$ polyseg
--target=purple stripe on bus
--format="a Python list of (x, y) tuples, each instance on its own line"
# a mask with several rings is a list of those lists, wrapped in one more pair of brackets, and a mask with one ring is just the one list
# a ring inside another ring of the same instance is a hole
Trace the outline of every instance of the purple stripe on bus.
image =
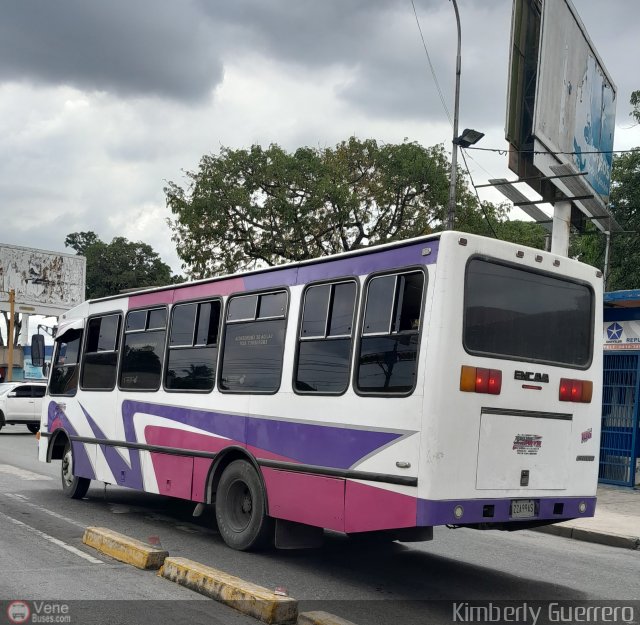
[(72, 442), (73, 450), (72, 448), (73, 462), (73, 473), (75, 476), (87, 478), (93, 480), (97, 479), (84, 444), (80, 442)]
[[(436, 239), (380, 251), (370, 252), (333, 260), (312, 262), (294, 267), (287, 267), (205, 283), (130, 296), (128, 308), (166, 304), (199, 298), (268, 288), (299, 285), (311, 282), (348, 276), (366, 275), (374, 272), (408, 266), (436, 263), (440, 240)], [(428, 255), (423, 253), (428, 248)]]
[[(104, 445), (99, 445), (100, 449), (104, 455), (106, 461), (116, 480), (117, 484), (137, 489), (143, 489), (144, 485), (143, 481), (139, 451), (135, 449), (128, 449), (131, 462), (127, 463), (123, 456), (119, 453), (115, 447)], [(95, 436), (97, 439), (108, 440), (105, 434), (82, 405), (80, 405)]]
[(130, 442), (136, 442), (133, 420), (136, 413), (149, 414), (201, 429), (208, 432), (285, 457), (291, 458), (301, 463), (333, 468), (347, 469), (364, 457), (379, 448), (403, 436), (402, 432), (386, 432), (330, 426), (229, 414), (125, 400), (122, 407), (126, 440)]
[[(367, 275), (374, 272), (410, 266), (436, 263), (439, 240), (434, 240), (392, 249), (326, 262), (319, 262), (299, 267), (298, 284), (305, 284), (309, 282), (345, 276)], [(423, 256), (424, 249), (429, 247), (431, 251), (427, 256)]]
[[(534, 518), (512, 519), (510, 512), (510, 506), (513, 498), (495, 499), (449, 500), (418, 500), (417, 519), (418, 526), (455, 525), (462, 525), (478, 523), (488, 523), (521, 521), (554, 520), (561, 521), (573, 518), (591, 517), (595, 514), (596, 497), (551, 498), (529, 497), (522, 496), (514, 499), (532, 499), (539, 502), (539, 508)], [(459, 506), (462, 508), (462, 516), (457, 519), (454, 513), (454, 509)], [(562, 504), (562, 513), (555, 514), (554, 509), (557, 504)], [(581, 502), (585, 502), (586, 508), (585, 513), (580, 513), (579, 506)], [(493, 506), (493, 516), (488, 517), (489, 509), (485, 510), (485, 506)]]
[[(227, 414), (196, 409), (128, 400), (122, 402), (122, 411), (125, 435), (128, 442), (137, 442), (134, 425), (134, 417), (136, 413), (147, 414), (167, 419), (176, 423), (180, 423), (240, 442), (244, 442), (245, 436), (245, 416)], [(153, 425), (162, 425), (160, 422)]]
[[(415, 266), (435, 263), (437, 258), (439, 240), (421, 242), (416, 244), (333, 260), (313, 262), (294, 268), (245, 276), (245, 289), (250, 290), (281, 286), (303, 285), (311, 282), (348, 276), (366, 275), (374, 272), (408, 266)], [(427, 248), (431, 249), (426, 257), (422, 252)]]
[[(77, 442), (72, 443), (73, 469), (74, 475), (91, 479), (95, 479), (95, 473), (84, 444)], [(48, 424), (47, 431), (52, 432), (52, 425), (58, 422), (69, 435), (73, 436), (77, 436), (77, 432), (70, 422), (64, 411), (56, 401), (50, 401), (48, 408)]]
[(341, 469), (347, 469), (372, 452), (401, 437), (401, 433), (354, 429), (319, 425), (297, 422), (251, 418), (247, 422), (246, 441), (249, 445), (291, 458), (304, 464)]
[(298, 276), (299, 267), (293, 267), (244, 276), (245, 289), (250, 291), (260, 289), (284, 286), (293, 286), (299, 283)]

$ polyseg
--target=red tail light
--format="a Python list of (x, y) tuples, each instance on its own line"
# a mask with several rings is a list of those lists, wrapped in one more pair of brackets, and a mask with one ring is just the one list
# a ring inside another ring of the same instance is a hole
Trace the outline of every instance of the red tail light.
[(593, 383), (590, 381), (562, 378), (560, 381), (559, 396), (559, 400), (562, 401), (584, 403), (590, 403), (592, 398), (593, 388)]
[(500, 370), (496, 370), (466, 366), (461, 366), (460, 391), (493, 394), (498, 395), (501, 391), (502, 374)]

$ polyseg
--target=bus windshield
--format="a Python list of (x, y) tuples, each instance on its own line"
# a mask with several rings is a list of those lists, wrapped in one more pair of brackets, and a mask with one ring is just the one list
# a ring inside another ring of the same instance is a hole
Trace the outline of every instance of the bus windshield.
[(584, 284), (510, 265), (474, 258), (466, 266), (463, 339), (465, 349), (472, 354), (561, 365), (577, 368), (587, 368), (591, 362), (593, 346), (594, 294), (590, 287)]

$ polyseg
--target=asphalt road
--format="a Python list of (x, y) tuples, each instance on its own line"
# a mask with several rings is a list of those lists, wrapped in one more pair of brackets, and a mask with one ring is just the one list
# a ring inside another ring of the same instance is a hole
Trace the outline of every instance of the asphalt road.
[(131, 613), (147, 616), (161, 607), (164, 622), (253, 623), (257, 622), (154, 575), (116, 562), (82, 545), (82, 530), (89, 525), (104, 526), (145, 541), (154, 535), (172, 555), (191, 558), (268, 588), (285, 587), (300, 603), (301, 610), (326, 610), (362, 625), (384, 623), (421, 624), (451, 621), (451, 602), (486, 600), (546, 601), (640, 600), (640, 552), (581, 542), (529, 531), (514, 533), (436, 528), (433, 542), (375, 545), (350, 540), (340, 535), (327, 533), (323, 549), (306, 551), (274, 551), (252, 554), (236, 552), (225, 546), (216, 530), (212, 510), (197, 518), (192, 518), (193, 505), (182, 501), (95, 483), (83, 501), (68, 500), (61, 493), (58, 462), (47, 464), (37, 462), (35, 437), (19, 426), (6, 426), (0, 433), (0, 599), (112, 600), (90, 605), (98, 623), (136, 622)]

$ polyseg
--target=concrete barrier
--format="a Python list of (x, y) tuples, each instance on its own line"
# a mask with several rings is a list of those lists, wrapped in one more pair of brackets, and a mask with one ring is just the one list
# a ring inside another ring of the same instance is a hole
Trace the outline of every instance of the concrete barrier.
[(167, 551), (152, 546), (109, 529), (100, 527), (87, 527), (84, 533), (83, 543), (115, 559), (137, 567), (141, 569), (157, 569), (161, 567), (165, 559), (169, 555)]
[(158, 574), (167, 579), (214, 599), (235, 609), (269, 624), (295, 624), (298, 616), (298, 603), (294, 598), (278, 595), (267, 589), (197, 562), (184, 558), (167, 557)]

